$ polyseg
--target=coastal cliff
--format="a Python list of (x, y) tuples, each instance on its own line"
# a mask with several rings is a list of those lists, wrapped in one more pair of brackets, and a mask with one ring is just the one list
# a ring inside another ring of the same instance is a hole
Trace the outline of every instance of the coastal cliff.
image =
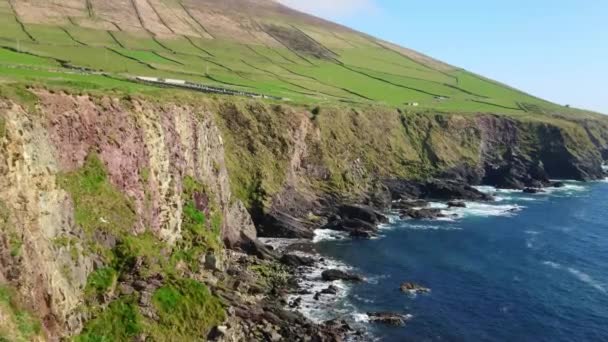
[[(280, 298), (275, 292), (286, 282), (283, 269), (264, 259), (256, 236), (311, 238), (331, 209), (342, 203), (365, 203), (380, 209), (391, 203), (387, 180), (425, 181), (436, 178), (519, 189), (546, 186), (552, 178), (591, 180), (603, 177), (602, 163), (608, 154), (608, 120), (600, 117), (579, 121), (555, 115), (503, 116), (495, 114), (459, 114), (410, 111), (382, 106), (351, 106), (305, 107), (259, 101), (221, 98), (163, 97), (76, 94), (33, 87), (0, 101), (0, 282), (0, 331), (22, 340), (57, 340), (64, 336), (86, 341), (102, 336), (112, 339), (133, 338), (160, 340), (169, 336), (191, 339), (227, 334), (217, 328), (227, 323), (233, 337), (244, 331), (273, 338), (297, 336), (298, 328), (281, 326), (280, 319), (288, 316), (287, 322), (303, 322), (273, 304), (274, 316), (261, 318), (257, 328), (246, 325), (245, 307), (261, 308), (264, 298)], [(328, 337), (327, 327), (306, 328), (307, 333)], [(228, 291), (246, 282), (247, 289)], [(252, 280), (234, 283), (246, 274)], [(104, 330), (118, 321), (111, 334)], [(256, 254), (261, 258), (246, 257), (244, 252)]]

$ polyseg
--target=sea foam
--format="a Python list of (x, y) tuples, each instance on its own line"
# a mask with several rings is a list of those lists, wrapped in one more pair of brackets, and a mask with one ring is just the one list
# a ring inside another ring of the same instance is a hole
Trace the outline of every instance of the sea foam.
[(343, 240), (347, 238), (348, 237), (348, 233), (340, 231), (325, 229), (318, 229), (314, 231), (314, 233), (313, 242), (316, 243), (324, 241)]
[(603, 285), (591, 277), (590, 275), (572, 267), (566, 267), (558, 263), (550, 261), (544, 261), (543, 264), (551, 267), (558, 270), (565, 270), (574, 276), (579, 280), (584, 283), (588, 285), (605, 294), (608, 293), (604, 285)]

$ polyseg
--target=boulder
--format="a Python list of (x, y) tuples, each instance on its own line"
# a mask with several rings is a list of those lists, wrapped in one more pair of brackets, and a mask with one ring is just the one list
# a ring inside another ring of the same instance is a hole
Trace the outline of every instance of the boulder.
[(243, 251), (250, 255), (254, 255), (261, 259), (271, 260), (279, 258), (275, 253), (257, 240), (252, 238), (245, 234), (241, 234), (242, 241), (240, 247)]
[(531, 194), (535, 194), (544, 192), (544, 190), (538, 188), (534, 188), (528, 187), (523, 189), (523, 193)]
[(355, 219), (375, 225), (382, 223), (388, 223), (388, 218), (384, 215), (373, 208), (369, 206), (363, 205), (341, 205), (338, 209), (338, 213), (342, 219)]
[(314, 236), (314, 225), (304, 219), (297, 218), (288, 213), (280, 211), (275, 211), (270, 213), (256, 217), (256, 225), (259, 237), (281, 238), (302, 239), (312, 239)]
[(404, 326), (407, 321), (410, 317), (405, 315), (389, 312), (369, 312), (367, 313), (370, 322), (374, 322), (381, 323), (394, 326)]
[(221, 271), (223, 270), (223, 266), (219, 259), (218, 259), (214, 253), (210, 252), (205, 255), (204, 260), (204, 265), (207, 270), (217, 271)]
[(377, 235), (373, 233), (365, 230), (354, 230), (350, 232), (350, 237), (358, 239), (370, 239), (376, 236)]
[(567, 185), (563, 182), (557, 181), (558, 182), (553, 182), (551, 185), (552, 187), (557, 188), (562, 188), (566, 186)]
[(400, 216), (403, 220), (409, 218), (418, 220), (427, 219), (433, 219), (440, 218), (445, 216), (440, 209), (433, 208), (429, 209), (424, 208), (422, 209), (410, 209), (400, 211)]
[(322, 290), (321, 293), (322, 294), (336, 295), (337, 294), (339, 290), (336, 286), (332, 285), (331, 285), (327, 288)]
[(309, 266), (308, 267), (314, 266), (315, 261), (314, 259), (309, 257), (305, 257), (293, 254), (286, 254), (281, 257), (280, 262), (286, 266), (295, 267)]
[(332, 281), (339, 280), (359, 282), (364, 280), (363, 279), (360, 275), (346, 272), (341, 270), (333, 269), (329, 269), (331, 270), (326, 270), (322, 272), (321, 276), (324, 281)]
[(461, 201), (450, 201), (447, 203), (448, 207), (453, 208), (466, 208), (467, 206), (465, 202)]
[(368, 222), (358, 219), (353, 219), (347, 218), (343, 219), (341, 218), (339, 219), (335, 219), (329, 222), (329, 223), (323, 227), (326, 229), (351, 232), (349, 231), (363, 231), (374, 232), (378, 229), (375, 223)]
[(301, 297), (297, 297), (297, 298), (290, 303), (289, 302), (289, 307), (292, 308), (297, 308), (301, 305), (302, 299)]
[(403, 292), (413, 294), (423, 293), (427, 293), (430, 292), (430, 289), (422, 286), (418, 284), (410, 282), (406, 282), (401, 284), (400, 289)]

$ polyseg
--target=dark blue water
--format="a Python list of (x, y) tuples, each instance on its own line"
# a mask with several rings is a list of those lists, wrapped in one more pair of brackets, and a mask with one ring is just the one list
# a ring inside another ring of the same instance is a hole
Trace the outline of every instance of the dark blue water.
[[(375, 311), (391, 311), (414, 315), (405, 327), (390, 327), (369, 324), (373, 335), (385, 341), (608, 341), (608, 182), (580, 185), (548, 195), (504, 194), (500, 206), (517, 205), (526, 207), (516, 214), (496, 213), (501, 207), (482, 207), (464, 213), (464, 217), (454, 222), (420, 222), (394, 221), (380, 239), (367, 241), (327, 241), (319, 244), (322, 253), (352, 266), (373, 281), (351, 287), (346, 299), (360, 312)], [(431, 294), (412, 297), (399, 292), (399, 284), (405, 281), (413, 281), (432, 288)]]

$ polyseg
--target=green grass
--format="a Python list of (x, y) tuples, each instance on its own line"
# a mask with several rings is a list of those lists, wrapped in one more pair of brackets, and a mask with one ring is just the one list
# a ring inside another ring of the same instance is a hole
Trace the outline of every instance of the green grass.
[[(136, 33), (98, 30), (72, 25), (59, 26), (26, 24), (26, 29), (37, 42), (32, 41), (11, 12), (8, 5), (0, 8), (0, 46), (28, 53), (20, 53), (6, 49), (0, 49), (1, 78), (22, 82), (36, 81), (80, 89), (106, 89), (115, 87), (128, 92), (138, 91), (140, 86), (93, 75), (86, 78), (61, 68), (57, 61), (64, 61), (69, 65), (107, 73), (116, 79), (131, 76), (146, 76), (179, 79), (210, 85), (255, 92), (287, 98), (298, 104), (338, 104), (342, 102), (364, 104), (375, 103), (402, 108), (406, 102), (419, 102), (421, 110), (435, 110), (464, 113), (479, 112), (523, 116), (557, 111), (573, 117), (581, 113), (574, 110), (568, 110), (498, 83), (459, 69), (438, 71), (423, 60), (414, 59), (373, 42), (370, 38), (350, 32), (339, 31), (330, 32), (325, 28), (298, 23), (299, 29), (318, 42), (336, 53), (338, 61), (318, 59), (295, 52), (283, 45), (269, 46), (257, 42), (249, 46), (226, 39), (204, 39), (192, 37), (155, 38), (144, 32)], [(436, 95), (449, 98), (437, 100)], [(8, 70), (13, 65), (20, 70)], [(37, 71), (21, 70), (26, 67)]]
[(119, 46), (109, 33), (103, 31), (81, 27), (75, 26), (69, 26), (64, 28), (78, 41), (90, 46), (106, 47), (110, 47), (115, 48)]
[(168, 50), (160, 45), (149, 36), (143, 34), (139, 36), (133, 34), (127, 33), (121, 31), (117, 32), (115, 30), (112, 34), (124, 48), (135, 50), (141, 50), (162, 51), (166, 51)]
[(42, 25), (30, 24), (26, 24), (26, 30), (39, 42), (44, 42), (44, 44), (55, 45), (72, 45), (70, 46), (79, 45), (75, 41), (71, 39), (69, 35), (61, 28), (57, 26)]
[(158, 324), (152, 328), (152, 336), (157, 340), (169, 337), (174, 340), (191, 341), (204, 339), (212, 327), (217, 325), (225, 319), (225, 312), (222, 303), (210, 293), (209, 289), (203, 284), (191, 279), (182, 279), (160, 288), (153, 294), (153, 302), (160, 319)]
[[(10, 288), (5, 285), (0, 284), (0, 317), (3, 317), (0, 321), (0, 341), (3, 337), (9, 341), (30, 341), (40, 337), (42, 327), (40, 321), (33, 315), (22, 307), (16, 298), (15, 292)], [(12, 327), (16, 328), (14, 331)]]
[(24, 53), (20, 53), (16, 51), (10, 49), (4, 48), (0, 48), (0, 64), (6, 65), (21, 66), (30, 66), (40, 68), (56, 68), (61, 66), (54, 59), (44, 58)]
[(87, 279), (87, 283), (85, 289), (85, 293), (90, 296), (96, 296), (101, 295), (105, 293), (110, 289), (115, 286), (118, 274), (113, 268), (109, 267), (105, 267), (98, 269), (90, 274)]
[(97, 230), (112, 233), (116, 236), (123, 232), (129, 232), (136, 220), (133, 202), (111, 184), (103, 164), (95, 154), (89, 154), (82, 168), (74, 172), (61, 175), (58, 182), (71, 196), (75, 209), (75, 222), (89, 234), (94, 234)]
[(177, 37), (179, 38), (167, 39), (158, 39), (161, 44), (174, 52), (183, 54), (199, 56), (209, 56), (209, 54), (203, 51), (205, 48), (201, 49), (205, 44), (190, 38), (191, 41), (183, 37)]
[(76, 342), (100, 342), (129, 341), (134, 339), (143, 330), (142, 323), (142, 318), (137, 308), (134, 298), (130, 297), (124, 297), (113, 302), (95, 318), (87, 322), (81, 334), (72, 339)]
[(0, 13), (0, 36), (3, 40), (12, 42), (21, 41), (31, 41), (30, 37), (28, 36), (12, 13)]

